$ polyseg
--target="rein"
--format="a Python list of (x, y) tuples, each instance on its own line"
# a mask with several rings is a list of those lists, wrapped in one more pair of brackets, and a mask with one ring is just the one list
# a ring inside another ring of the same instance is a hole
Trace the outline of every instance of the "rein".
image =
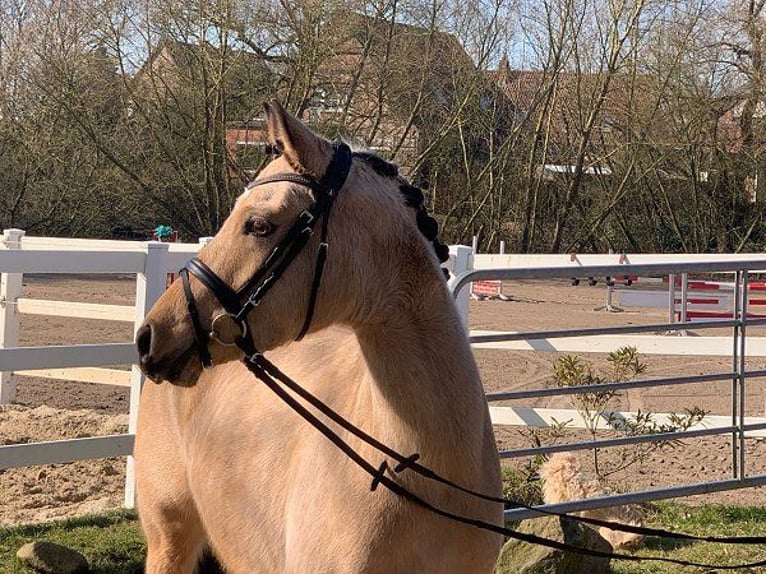
[[(717, 570), (736, 570), (766, 566), (766, 560), (732, 565), (719, 565), (662, 557), (653, 557), (601, 551), (576, 546), (532, 534), (521, 532), (491, 523), (453, 513), (438, 507), (411, 491), (395, 480), (395, 475), (409, 468), (422, 476), (452, 487), (474, 497), (495, 502), (501, 502), (555, 516), (561, 519), (607, 527), (616, 530), (680, 540), (713, 542), (728, 544), (766, 544), (766, 537), (727, 537), (697, 536), (658, 529), (634, 526), (546, 511), (522, 503), (482, 494), (456, 484), (432, 470), (417, 463), (419, 454), (406, 456), (384, 445), (354, 425), (282, 372), (262, 355), (258, 353), (243, 359), (245, 366), (257, 377), (281, 400), (335, 445), (353, 462), (372, 478), (370, 490), (374, 491), (381, 485), (394, 494), (444, 518), (533, 544), (582, 555), (636, 562), (657, 562)], [(377, 467), (353, 449), (353, 447), (291, 395), (282, 385), (287, 387), (342, 427), (400, 463), (392, 469), (385, 460)]]
[[(455, 514), (434, 505), (396, 481), (396, 475), (407, 470), (482, 500), (530, 509), (541, 513), (588, 524), (637, 534), (691, 541), (700, 541), (730, 544), (765, 544), (766, 537), (724, 537), (698, 536), (552, 512), (522, 503), (477, 492), (453, 482), (418, 462), (419, 454), (405, 455), (379, 441), (349, 421), (286, 375), (258, 351), (247, 330), (247, 316), (260, 302), (309, 241), (318, 220), (322, 219), (319, 245), (306, 315), (303, 325), (295, 340), (301, 340), (311, 326), (328, 249), (327, 236), (328, 221), (333, 203), (348, 177), (354, 156), (346, 144), (335, 141), (333, 157), (323, 177), (316, 179), (293, 173), (280, 173), (253, 181), (248, 188), (276, 182), (291, 182), (310, 188), (318, 197), (311, 206), (303, 211), (284, 237), (273, 249), (260, 269), (241, 287), (235, 291), (201, 260), (194, 258), (180, 271), (188, 311), (192, 322), (200, 361), (205, 369), (213, 365), (207, 343), (211, 338), (225, 346), (237, 346), (244, 354), (243, 364), (287, 405), (328, 439), (352, 461), (372, 478), (370, 490), (374, 491), (381, 485), (394, 494), (445, 518), (526, 542), (578, 554), (637, 562), (652, 561), (693, 567), (732, 570), (765, 566), (766, 560), (738, 565), (714, 565), (661, 557), (649, 557), (598, 551), (571, 545), (532, 534), (523, 533), (484, 521)], [(446, 260), (445, 246), (438, 241), (436, 222), (424, 211), (422, 191), (405, 183), (400, 187), (406, 204), (416, 209), (418, 227), (434, 247), (440, 260)], [(287, 391), (286, 387), (336, 424), (397, 463), (392, 469), (385, 460), (377, 467), (361, 455), (339, 435)], [(209, 334), (203, 330), (189, 281), (189, 274), (194, 276), (213, 293), (226, 311), (213, 318)], [(227, 340), (220, 329), (227, 321), (240, 331), (236, 337)]]

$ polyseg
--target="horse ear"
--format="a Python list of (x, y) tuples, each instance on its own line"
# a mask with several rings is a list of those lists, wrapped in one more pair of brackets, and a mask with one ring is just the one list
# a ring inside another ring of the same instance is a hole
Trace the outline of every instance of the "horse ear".
[(323, 174), (331, 158), (332, 148), (330, 142), (319, 136), (299, 120), (287, 112), (278, 101), (274, 100), (272, 102), (264, 104), (270, 142), (274, 146), (281, 150), (285, 157), (296, 171), (318, 177)]

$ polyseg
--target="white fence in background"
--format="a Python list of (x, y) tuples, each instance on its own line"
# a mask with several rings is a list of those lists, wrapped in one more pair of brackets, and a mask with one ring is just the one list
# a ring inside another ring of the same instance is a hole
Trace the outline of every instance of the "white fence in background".
[[(89, 240), (28, 237), (21, 230), (4, 230), (0, 252), (0, 403), (13, 400), (16, 375), (130, 386), (131, 392), (128, 434), (27, 444), (0, 446), (0, 468), (59, 463), (92, 458), (128, 456), (125, 503), (129, 508), (134, 502), (133, 465), (132, 454), (142, 376), (135, 364), (130, 372), (107, 367), (135, 363), (136, 355), (133, 343), (36, 347), (18, 347), (19, 318), (22, 313), (132, 322), (135, 329), (165, 288), (167, 274), (181, 268), (201, 247), (197, 244)], [(766, 257), (739, 255), (479, 255), (466, 246), (452, 246), (450, 264), (456, 276), (450, 283), (457, 291), (457, 304), (464, 319), (468, 316), (468, 289), (460, 289), (461, 278), (500, 280), (512, 278), (599, 276), (620, 274), (615, 267), (624, 268), (626, 275), (660, 266), (666, 271), (704, 265), (717, 269), (735, 269), (737, 262), (748, 262), (748, 269), (766, 269)], [(590, 353), (610, 351), (625, 345), (635, 345), (642, 354), (732, 356), (732, 337), (668, 337), (652, 334), (611, 334), (602, 329), (598, 333), (585, 331), (574, 336), (557, 333), (535, 334), (472, 332), (471, 337), (474, 348)], [(134, 307), (28, 299), (21, 296), (23, 273), (96, 274), (133, 274), (136, 278), (136, 299)], [(501, 425), (546, 426), (553, 420), (573, 419), (572, 427), (578, 426), (575, 411), (492, 406), (493, 423)], [(741, 411), (734, 426), (732, 417), (707, 417), (700, 429), (690, 429), (699, 436), (722, 431), (736, 434), (740, 444), (745, 436), (766, 435), (766, 418), (744, 417)], [(747, 337), (747, 357), (766, 357), (766, 338)], [(744, 381), (744, 373), (726, 373), (727, 377)], [(729, 322), (737, 329), (745, 329), (737, 318)], [(705, 380), (721, 380), (722, 375), (714, 373)], [(738, 477), (739, 485), (750, 484)]]
[[(22, 230), (10, 229), (3, 232), (0, 256), (0, 403), (12, 402), (16, 389), (16, 376), (21, 375), (96, 383), (130, 386), (129, 434), (14, 445), (0, 446), (0, 469), (39, 464), (48, 464), (103, 457), (128, 456), (125, 505), (132, 508), (134, 498), (132, 453), (140, 392), (144, 379), (139, 369), (134, 365), (130, 371), (105, 368), (109, 366), (134, 364), (136, 359), (135, 345), (131, 342), (122, 343), (31, 347), (18, 347), (19, 322), (21, 313), (130, 322), (137, 328), (152, 305), (165, 289), (167, 274), (178, 270), (199, 250), (200, 244), (92, 240), (34, 237), (26, 236)], [(31, 299), (21, 297), (23, 273), (80, 274), (134, 274), (136, 278), (136, 298), (134, 307)]]
[[(750, 275), (766, 270), (766, 257), (762, 255), (659, 255), (653, 254), (585, 255), (472, 255), (469, 250), (456, 259), (455, 275), (449, 283), (466, 324), (468, 315), (467, 285), (482, 280), (509, 281), (531, 279), (566, 279), (669, 276), (671, 311), (668, 322), (578, 329), (566, 329), (566, 317), (561, 317), (562, 327), (556, 331), (506, 332), (471, 331), (470, 339), (474, 348), (545, 352), (590, 353), (607, 353), (630, 344), (643, 355), (724, 356), (731, 359), (732, 369), (697, 375), (644, 379), (577, 387), (553, 388), (488, 393), (489, 402), (525, 400), (597, 391), (620, 390), (723, 381), (730, 382), (730, 406), (728, 415), (706, 415), (701, 422), (684, 431), (631, 436), (537, 447), (501, 452), (502, 459), (572, 450), (583, 450), (718, 435), (728, 437), (731, 445), (730, 464), (731, 478), (657, 489), (547, 506), (548, 510), (567, 512), (620, 504), (755, 486), (766, 486), (766, 468), (753, 469), (746, 466), (745, 439), (766, 436), (766, 417), (745, 416), (746, 396), (755, 379), (766, 377), (766, 369), (749, 369), (747, 359), (766, 356), (766, 337), (752, 337), (751, 327), (766, 326), (766, 317), (750, 313), (751, 294)], [(691, 274), (726, 274), (730, 277), (733, 305), (728, 315), (681, 323), (675, 320), (675, 276), (685, 277), (682, 299), (687, 298), (686, 279)], [(493, 423), (545, 427), (560, 421), (572, 420), (567, 428), (583, 428), (583, 420), (575, 410), (500, 406), (490, 407)], [(599, 423), (601, 428), (619, 429), (621, 422), (634, 417), (635, 413), (611, 412)], [(697, 329), (727, 329), (730, 336), (673, 336)], [(534, 516), (534, 512), (516, 509), (506, 511), (506, 518), (517, 519)], [(669, 413), (653, 413), (654, 421), (661, 424), (670, 421)]]

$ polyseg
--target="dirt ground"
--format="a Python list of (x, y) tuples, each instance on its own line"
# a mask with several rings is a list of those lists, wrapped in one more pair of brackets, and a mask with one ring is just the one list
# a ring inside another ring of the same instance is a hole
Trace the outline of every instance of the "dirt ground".
[[(119, 433), (127, 429), (128, 388), (50, 380), (20, 377), (16, 403), (0, 408), (0, 445)], [(123, 497), (124, 459), (110, 459), (0, 471), (0, 525), (37, 521), (119, 507)], [(636, 312), (610, 313), (593, 310), (604, 303), (605, 288), (550, 281), (505, 282), (504, 291), (513, 301), (471, 301), (470, 324), (473, 329), (528, 330), (665, 322), (665, 311), (659, 309)], [(683, 445), (655, 451), (643, 463), (610, 477), (616, 489), (626, 490), (729, 478), (730, 445), (726, 438), (688, 439)], [(613, 409), (656, 412), (680, 412), (695, 405), (713, 414), (725, 415), (729, 413), (730, 382), (630, 390), (613, 402)], [(556, 353), (477, 350), (476, 357), (487, 391), (530, 389), (549, 385)], [(122, 323), (24, 315), (21, 322), (20, 345), (31, 346), (131, 341), (132, 325)], [(90, 276), (86, 278), (31, 276), (25, 278), (24, 297), (132, 305), (135, 285), (133, 277)], [(673, 357), (653, 355), (642, 358), (647, 365), (647, 377), (731, 371), (731, 358)], [(753, 488), (686, 498), (687, 503), (715, 502), (757, 505), (766, 504), (766, 488)], [(766, 447), (761, 440), (751, 439), (746, 446), (748, 474), (766, 474)], [(748, 381), (746, 415), (763, 415), (766, 396), (763, 378)], [(530, 439), (522, 435), (517, 428), (497, 428), (497, 440), (502, 451), (531, 446)], [(524, 401), (523, 406), (570, 408), (571, 404), (565, 396)], [(620, 459), (621, 451), (609, 448), (599, 454), (604, 468)], [(766, 360), (749, 360), (749, 369), (766, 368)], [(591, 456), (581, 452), (581, 461), (587, 470)], [(570, 432), (568, 437), (582, 439), (583, 432)], [(521, 467), (525, 461), (513, 459), (507, 463)], [(590, 355), (597, 364), (603, 364), (603, 356)]]

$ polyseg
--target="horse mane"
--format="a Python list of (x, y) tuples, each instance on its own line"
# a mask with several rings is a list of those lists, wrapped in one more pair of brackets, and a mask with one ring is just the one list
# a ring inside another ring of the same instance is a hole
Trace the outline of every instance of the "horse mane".
[[(352, 147), (352, 155), (368, 164), (376, 174), (382, 177), (396, 180), (400, 193), (404, 199), (405, 205), (415, 209), (417, 225), (420, 231), (432, 246), (440, 263), (445, 263), (449, 258), (449, 249), (447, 245), (442, 243), (438, 235), (438, 223), (433, 217), (429, 215), (425, 206), (426, 196), (422, 188), (414, 185), (399, 173), (398, 165), (385, 159), (375, 152), (365, 148), (358, 148), (351, 142), (345, 142)], [(270, 150), (278, 155), (282, 151), (276, 146), (272, 146)]]
[(424, 191), (411, 183), (404, 177), (399, 174), (399, 169), (397, 165), (386, 160), (374, 152), (367, 150), (353, 151), (354, 156), (364, 161), (380, 176), (396, 180), (399, 186), (399, 190), (404, 199), (406, 205), (416, 210), (416, 221), (420, 231), (432, 245), (440, 263), (446, 262), (449, 257), (449, 248), (441, 242), (438, 236), (438, 224), (434, 218), (428, 214), (425, 205), (426, 197)]
[(369, 150), (353, 150), (353, 155), (363, 160), (379, 175), (390, 178), (399, 178), (399, 169), (397, 165), (384, 159), (376, 153)]

